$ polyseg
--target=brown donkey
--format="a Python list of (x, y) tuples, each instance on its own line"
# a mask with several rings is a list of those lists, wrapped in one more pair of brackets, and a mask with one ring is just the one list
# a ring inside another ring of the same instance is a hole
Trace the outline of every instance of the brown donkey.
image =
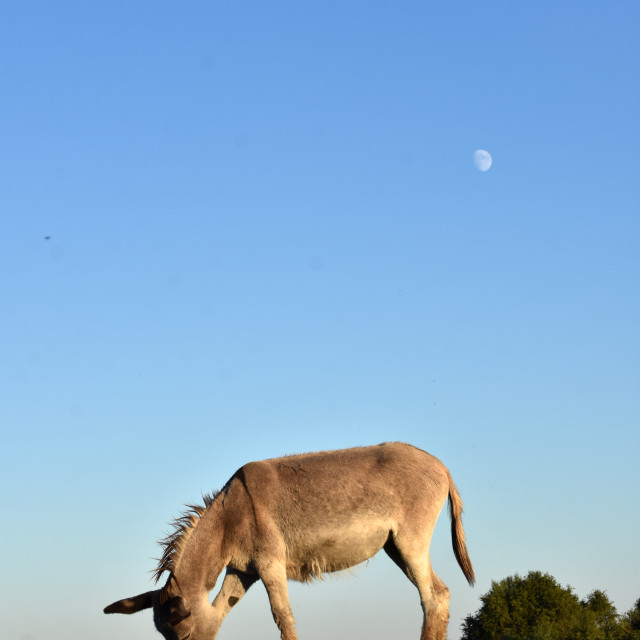
[[(168, 640), (214, 640), (224, 618), (252, 584), (261, 578), (267, 591), (274, 619), (284, 640), (297, 640), (287, 587), (287, 579), (305, 581), (359, 564), (383, 549), (419, 590), (424, 616), (421, 640), (445, 640), (449, 613), (449, 590), (430, 567), (429, 548), (435, 523), (448, 496), (454, 554), (470, 585), (474, 583), (474, 573), (466, 548), (461, 518), (462, 502), (447, 468), (436, 457), (404, 443), (386, 443), (376, 446), (290, 456), (247, 464), (237, 471), (218, 494), (204, 497), (205, 507), (192, 507), (174, 523), (174, 531), (162, 543), (164, 551), (155, 575), (156, 583), (165, 571), (169, 577), (162, 588), (112, 603), (103, 612), (129, 614), (153, 607), (156, 629)], [(208, 595), (224, 568), (227, 572), (219, 592), (210, 605)]]

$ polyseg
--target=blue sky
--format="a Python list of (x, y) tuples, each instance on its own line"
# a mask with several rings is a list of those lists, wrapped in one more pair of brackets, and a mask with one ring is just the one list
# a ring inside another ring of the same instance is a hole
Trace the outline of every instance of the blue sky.
[[(0, 397), (3, 558), (3, 637), (18, 640), (158, 638), (148, 612), (131, 617), (102, 615), (102, 606), (148, 589), (159, 539), (183, 504), (221, 486), (243, 462), (289, 453), (405, 439), (447, 463), (466, 502), (465, 526), (479, 584), (470, 590), (454, 561), (446, 526), (438, 526), (432, 548), (434, 568), (452, 590), (449, 638), (458, 639), (461, 619), (477, 610), (492, 581), (531, 570), (547, 571), (582, 596), (603, 588), (622, 612), (640, 596), (638, 589), (639, 305), (639, 5), (635, 2), (291, 3), (43, 2), (5, 3), (0, 11), (0, 296)], [(418, 637), (421, 613), (416, 591), (385, 556), (345, 577), (290, 589), (300, 637)], [(277, 637), (263, 588), (257, 584), (224, 623), (219, 638)], [(472, 164), (475, 149), (489, 150), (494, 165), (483, 173)]]

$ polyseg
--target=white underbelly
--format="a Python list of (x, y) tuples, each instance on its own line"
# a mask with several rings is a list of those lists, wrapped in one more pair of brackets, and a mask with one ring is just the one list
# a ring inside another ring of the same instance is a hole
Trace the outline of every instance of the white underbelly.
[(350, 568), (372, 557), (381, 549), (388, 539), (390, 528), (386, 523), (368, 524), (364, 526), (345, 526), (335, 529), (313, 532), (305, 532), (296, 539), (288, 543), (287, 574), (290, 579), (304, 581), (319, 577), (324, 573), (338, 571)]

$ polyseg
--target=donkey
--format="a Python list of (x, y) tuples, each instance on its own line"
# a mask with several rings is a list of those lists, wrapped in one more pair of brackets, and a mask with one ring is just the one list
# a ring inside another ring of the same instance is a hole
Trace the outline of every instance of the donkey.
[[(385, 443), (373, 446), (288, 456), (247, 464), (240, 468), (217, 494), (204, 496), (204, 506), (190, 506), (173, 524), (173, 531), (161, 542), (163, 553), (155, 573), (156, 584), (164, 573), (169, 575), (163, 587), (108, 605), (103, 612), (129, 614), (153, 607), (155, 627), (168, 640), (214, 640), (225, 616), (259, 578), (266, 588), (274, 620), (284, 640), (297, 640), (286, 580), (307, 581), (360, 564), (383, 549), (418, 589), (424, 616), (420, 640), (445, 640), (449, 614), (449, 590), (430, 567), (429, 545), (437, 518), (448, 496), (454, 556), (471, 586), (476, 581), (465, 542), (461, 516), (463, 504), (448, 470), (436, 457), (405, 443)], [(224, 568), (226, 573), (219, 592), (210, 605), (208, 596)]]

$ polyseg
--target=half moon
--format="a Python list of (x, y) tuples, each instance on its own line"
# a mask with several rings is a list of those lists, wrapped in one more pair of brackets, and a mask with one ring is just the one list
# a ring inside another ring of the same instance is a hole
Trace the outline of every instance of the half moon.
[(492, 158), (488, 151), (483, 149), (479, 149), (474, 152), (473, 158), (474, 163), (478, 170), (485, 172), (489, 170), (492, 164)]

